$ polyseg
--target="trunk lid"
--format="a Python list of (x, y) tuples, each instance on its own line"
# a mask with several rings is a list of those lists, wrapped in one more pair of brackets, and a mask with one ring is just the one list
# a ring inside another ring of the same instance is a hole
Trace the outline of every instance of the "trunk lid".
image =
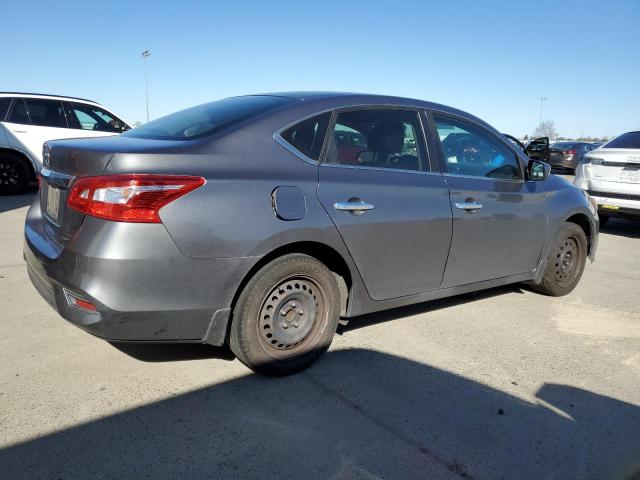
[(141, 153), (148, 154), (182, 142), (142, 139), (115, 136), (102, 138), (60, 140), (46, 143), (43, 155), (43, 167), (41, 174), (40, 202), (47, 235), (57, 243), (63, 246), (68, 242), (84, 221), (84, 215), (67, 206), (67, 201), (70, 189), (76, 179), (88, 176), (97, 176), (103, 174), (112, 158), (120, 154)]
[(604, 180), (614, 182), (629, 183), (640, 184), (640, 149), (614, 149), (600, 148), (589, 153), (588, 157), (598, 161), (589, 164), (589, 176), (595, 180)]

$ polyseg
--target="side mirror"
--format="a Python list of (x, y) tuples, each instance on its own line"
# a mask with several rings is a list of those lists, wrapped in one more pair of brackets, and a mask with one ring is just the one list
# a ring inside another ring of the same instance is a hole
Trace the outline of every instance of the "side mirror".
[(538, 181), (548, 179), (551, 173), (551, 169), (550, 165), (544, 162), (537, 160), (530, 160), (527, 167), (528, 180)]

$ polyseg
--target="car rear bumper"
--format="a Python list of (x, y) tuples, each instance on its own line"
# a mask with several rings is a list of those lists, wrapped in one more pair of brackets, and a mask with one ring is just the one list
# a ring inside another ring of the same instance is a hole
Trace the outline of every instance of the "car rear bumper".
[(575, 170), (577, 163), (577, 159), (573, 158), (568, 159), (551, 157), (549, 160), (549, 164), (554, 168), (561, 168)]
[[(231, 303), (237, 287), (255, 260), (254, 258), (190, 259), (181, 254), (162, 224), (124, 224), (87, 217), (66, 248), (55, 243), (46, 233), (47, 226), (42, 219), (38, 199), (28, 212), (25, 226), (24, 253), (30, 279), (37, 291), (62, 317), (82, 329), (101, 338), (117, 341), (169, 341), (204, 342), (220, 345), (224, 340)], [(95, 312), (75, 306), (69, 297), (80, 298), (96, 306)]]

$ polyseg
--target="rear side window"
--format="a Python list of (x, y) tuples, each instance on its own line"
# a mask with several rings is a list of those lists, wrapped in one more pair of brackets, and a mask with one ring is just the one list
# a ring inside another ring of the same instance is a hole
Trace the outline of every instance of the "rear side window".
[(320, 155), (331, 114), (332, 113), (328, 112), (303, 121), (291, 127), (282, 133), (282, 138), (288, 143), (301, 153), (314, 160), (318, 160)]
[(66, 118), (64, 114), (62, 102), (58, 100), (52, 100), (25, 98), (24, 100), (27, 105), (27, 109), (32, 125), (62, 128), (67, 128)]
[(243, 97), (234, 97), (189, 108), (166, 116), (150, 122), (126, 132), (122, 135), (130, 137), (169, 140), (185, 140), (193, 138), (200, 138), (215, 133), (239, 123), (296, 101), (292, 98), (272, 96), (245, 96)]
[(615, 138), (606, 144), (605, 143), (604, 148), (612, 148), (635, 149), (640, 149), (640, 130), (635, 132), (631, 132), (625, 133)]
[(25, 104), (23, 99), (15, 99), (12, 110), (8, 117), (7, 121), (11, 123), (22, 124), (30, 124), (29, 119)]
[(11, 102), (11, 98), (7, 97), (3, 97), (1, 98), (0, 99), (0, 121), (4, 121), (6, 115), (9, 108)]

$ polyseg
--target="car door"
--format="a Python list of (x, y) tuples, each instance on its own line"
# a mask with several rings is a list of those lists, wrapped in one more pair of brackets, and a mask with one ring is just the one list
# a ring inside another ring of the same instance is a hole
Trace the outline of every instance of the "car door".
[(445, 288), (516, 275), (529, 272), (537, 266), (545, 239), (546, 217), (544, 206), (545, 193), (539, 182), (525, 181), (523, 167), (515, 151), (498, 135), (483, 126), (456, 116), (434, 113), (430, 120), (430, 130), (436, 141), (444, 177), (449, 187), (453, 219), (453, 230), (451, 247), (442, 285)]
[[(451, 238), (451, 213), (448, 189), (441, 174), (431, 169), (419, 113), (415, 110), (380, 108), (363, 108), (335, 112), (330, 125), (324, 159), (319, 168), (318, 198), (338, 229), (362, 276), (371, 298), (381, 300), (425, 292), (438, 289), (441, 283)], [(346, 136), (358, 139), (358, 150), (343, 140)]]
[(531, 141), (525, 148), (525, 153), (532, 159), (541, 160), (539, 161), (549, 162), (550, 152), (549, 137), (541, 137)]
[(33, 158), (42, 163), (42, 150), (44, 142), (51, 140), (67, 138), (71, 136), (69, 131), (61, 100), (57, 100), (33, 97), (15, 98), (12, 109), (5, 124), (10, 144), (19, 149), (24, 151)]

